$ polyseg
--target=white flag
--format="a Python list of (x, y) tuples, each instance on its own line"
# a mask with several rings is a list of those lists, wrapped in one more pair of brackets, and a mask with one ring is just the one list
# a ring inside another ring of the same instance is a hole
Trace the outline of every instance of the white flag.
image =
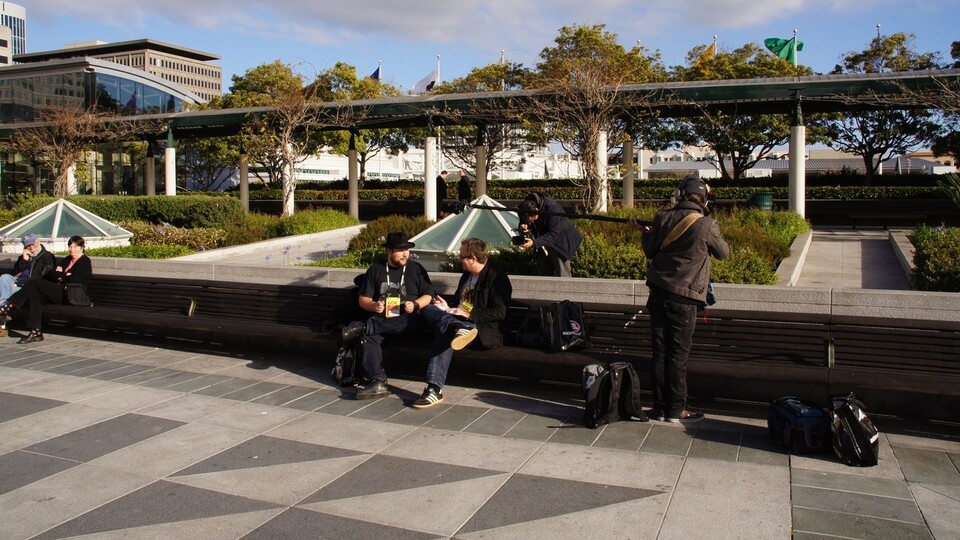
[(432, 72), (417, 83), (413, 89), (413, 94), (422, 94), (430, 91), (436, 86), (439, 76), (439, 64)]

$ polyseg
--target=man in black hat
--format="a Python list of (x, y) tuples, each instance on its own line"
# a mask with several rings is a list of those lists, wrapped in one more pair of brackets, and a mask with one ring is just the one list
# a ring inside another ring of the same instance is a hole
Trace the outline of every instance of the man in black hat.
[(570, 260), (583, 240), (583, 236), (566, 215), (557, 201), (540, 193), (535, 192), (528, 195), (517, 207), (520, 220), (519, 231), (527, 239), (520, 247), (534, 250), (539, 276), (572, 277)]
[[(416, 245), (402, 232), (390, 232), (383, 245), (386, 250), (387, 258), (385, 262), (374, 263), (368, 270), (360, 287), (358, 303), (361, 309), (370, 314), (366, 321), (352, 323), (342, 330), (343, 342), (361, 337), (359, 352), (363, 367), (369, 382), (355, 394), (358, 400), (381, 398), (389, 394), (386, 374), (382, 365), (382, 343), (387, 335), (416, 334), (427, 321), (438, 334), (449, 340), (449, 349), (459, 350), (467, 346), (477, 335), (476, 325), (462, 321), (449, 314), (425, 318), (422, 311), (440, 309), (432, 305), (437, 293), (422, 265), (409, 259), (410, 249)], [(431, 381), (427, 383), (443, 385), (444, 381)]]
[(709, 188), (699, 177), (689, 176), (683, 179), (673, 195), (677, 202), (673, 208), (658, 212), (650, 227), (633, 220), (630, 225), (643, 231), (643, 247), (648, 260), (647, 284), (650, 290), (647, 305), (650, 316), (652, 354), (653, 408), (647, 415), (658, 420), (679, 423), (697, 422), (703, 419), (702, 412), (687, 410), (687, 396), (686, 367), (695, 327), (698, 309), (705, 303), (710, 279), (711, 256), (720, 259), (728, 258), (730, 250), (715, 220), (706, 216)]

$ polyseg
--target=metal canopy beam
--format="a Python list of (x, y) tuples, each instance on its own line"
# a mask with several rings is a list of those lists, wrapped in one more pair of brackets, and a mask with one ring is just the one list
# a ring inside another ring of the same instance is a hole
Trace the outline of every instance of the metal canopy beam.
[[(625, 103), (624, 114), (636, 113), (637, 103), (661, 117), (687, 117), (701, 115), (704, 110), (735, 112), (739, 114), (791, 114), (798, 99), (802, 100), (805, 113), (915, 108), (917, 103), (898, 99), (906, 91), (934, 91), (947, 85), (955, 87), (960, 81), (960, 69), (870, 74), (818, 75), (802, 77), (631, 84), (617, 88)], [(416, 96), (369, 100), (319, 103), (312, 106), (323, 116), (356, 119), (351, 126), (332, 125), (324, 129), (332, 130), (463, 125), (482, 123), (513, 123), (525, 109), (524, 103), (533, 100), (542, 102), (551, 99), (551, 93), (537, 90), (512, 91)], [(175, 138), (211, 137), (236, 134), (255, 117), (271, 114), (271, 107), (211, 110), (139, 116), (135, 120), (154, 120), (169, 124)], [(0, 139), (9, 138), (11, 131), (38, 125), (38, 123), (0, 124)], [(131, 118), (117, 118), (118, 123)], [(154, 134), (144, 133), (144, 139)]]

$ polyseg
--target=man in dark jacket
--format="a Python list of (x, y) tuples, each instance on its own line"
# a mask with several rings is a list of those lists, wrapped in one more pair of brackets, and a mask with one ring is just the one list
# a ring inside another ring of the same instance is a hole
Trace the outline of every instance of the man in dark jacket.
[(472, 191), (469, 179), (466, 170), (461, 168), (459, 171), (459, 175), (460, 175), (457, 186), (459, 203), (468, 204), (472, 199)]
[(521, 234), (528, 237), (522, 247), (526, 249), (534, 249), (538, 268), (538, 273), (543, 276), (572, 277), (570, 261), (583, 240), (583, 236), (564, 213), (558, 202), (540, 193), (531, 193), (518, 206), (520, 221), (519, 229)]
[[(432, 307), (423, 311), (425, 317), (430, 320), (452, 315), (458, 319), (476, 325), (479, 344), (483, 349), (493, 349), (503, 345), (503, 334), (509, 330), (505, 327), (508, 308), (512, 298), (512, 286), (507, 275), (490, 265), (485, 243), (476, 237), (462, 241), (458, 259), (464, 271), (460, 278), (457, 290), (449, 303), (439, 296), (435, 299)], [(454, 351), (441, 339), (434, 342), (433, 354), (429, 361), (426, 380), (428, 384), (422, 395), (412, 405), (416, 408), (425, 408), (440, 403), (443, 399), (442, 390)]]
[[(8, 298), (18, 291), (32, 279), (41, 279), (54, 269), (56, 265), (55, 256), (42, 245), (37, 234), (31, 232), (22, 236), (23, 251), (14, 264), (12, 273), (0, 276), (0, 312), (6, 307)], [(0, 318), (0, 336), (7, 336), (6, 323), (6, 312)]]
[(447, 193), (448, 187), (446, 181), (448, 174), (448, 170), (442, 170), (436, 178), (436, 209), (438, 218), (445, 217), (446, 212), (444, 210), (444, 202), (447, 197)]
[(651, 227), (646, 227), (633, 220), (630, 225), (644, 230), (643, 243), (644, 251), (649, 260), (647, 282), (650, 291), (647, 304), (650, 315), (652, 350), (653, 409), (648, 416), (675, 423), (697, 422), (703, 419), (703, 413), (687, 410), (686, 364), (693, 338), (698, 308), (705, 302), (710, 279), (711, 256), (720, 259), (728, 258), (730, 250), (715, 220), (706, 216), (709, 187), (699, 178), (691, 176), (682, 180), (675, 195), (678, 202), (673, 208), (658, 212)]

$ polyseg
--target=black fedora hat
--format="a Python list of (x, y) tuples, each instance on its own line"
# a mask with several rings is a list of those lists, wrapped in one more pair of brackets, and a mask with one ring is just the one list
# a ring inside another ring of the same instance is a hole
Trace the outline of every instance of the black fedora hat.
[(409, 249), (415, 247), (415, 243), (410, 242), (405, 232), (392, 232), (387, 234), (386, 241), (381, 245), (388, 249)]

